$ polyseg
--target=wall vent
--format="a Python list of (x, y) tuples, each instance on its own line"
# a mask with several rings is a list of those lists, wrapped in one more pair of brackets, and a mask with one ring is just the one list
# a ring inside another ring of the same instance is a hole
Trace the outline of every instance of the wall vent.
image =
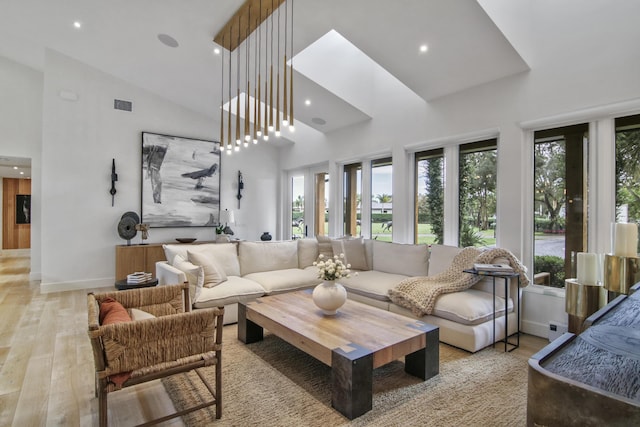
[(133, 102), (116, 99), (114, 99), (114, 109), (126, 111), (132, 112), (132, 103)]

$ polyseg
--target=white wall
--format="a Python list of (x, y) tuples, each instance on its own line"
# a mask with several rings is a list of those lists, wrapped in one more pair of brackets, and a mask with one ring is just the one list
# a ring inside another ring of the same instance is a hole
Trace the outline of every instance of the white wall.
[[(216, 139), (218, 128), (214, 120), (186, 109), (56, 52), (48, 49), (45, 54), (43, 109), (42, 180), (42, 290), (51, 290), (105, 286), (113, 286), (115, 267), (115, 245), (125, 243), (117, 234), (116, 227), (123, 212), (140, 210), (141, 162), (141, 131), (205, 139)], [(276, 178), (278, 174), (277, 150), (265, 147), (222, 159), (222, 208), (238, 209), (235, 194), (237, 169), (244, 171), (246, 188), (241, 209), (236, 212), (237, 223), (234, 229), (238, 238), (256, 239), (262, 231), (275, 230), (275, 215), (277, 204)], [(213, 228), (154, 229), (150, 230), (148, 243), (171, 241), (177, 237), (196, 237), (200, 240), (213, 240)], [(110, 178), (111, 158), (115, 158), (118, 177), (115, 207), (111, 207)], [(113, 98), (133, 101), (133, 113), (113, 109)], [(61, 90), (77, 93), (77, 101), (68, 101), (58, 96)], [(259, 214), (259, 221), (252, 222), (252, 214)], [(141, 242), (139, 233), (134, 242)]]
[(41, 259), (40, 252), (41, 245), (40, 236), (40, 226), (41, 206), (39, 202), (39, 196), (41, 189), (41, 176), (40, 172), (41, 154), (43, 73), (0, 56), (0, 113), (0, 155), (14, 157), (31, 158), (32, 172), (31, 188), (32, 198), (31, 246), (32, 250), (30, 280), (40, 280)]

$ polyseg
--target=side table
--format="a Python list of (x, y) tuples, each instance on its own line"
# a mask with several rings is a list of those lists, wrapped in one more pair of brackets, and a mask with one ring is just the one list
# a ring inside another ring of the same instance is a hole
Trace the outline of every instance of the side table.
[(126, 279), (122, 280), (115, 281), (115, 286), (117, 290), (138, 289), (138, 288), (153, 287), (158, 285), (158, 279), (153, 279), (149, 281), (140, 283), (128, 283)]
[[(467, 269), (463, 272), (480, 276), (485, 276), (492, 277), (493, 291), (493, 346), (495, 349), (496, 335), (495, 329), (496, 313), (496, 279), (504, 279), (505, 311), (504, 315), (505, 319), (505, 335), (504, 339), (498, 342), (504, 342), (505, 352), (510, 352), (519, 347), (520, 329), (520, 274), (516, 272), (499, 272), (481, 271), (473, 269)], [(518, 291), (516, 296), (517, 304), (517, 329), (515, 333), (511, 335), (508, 334), (508, 309), (509, 281), (513, 278), (517, 278), (518, 284)], [(509, 341), (509, 339), (512, 335), (516, 335), (516, 342), (514, 343)]]

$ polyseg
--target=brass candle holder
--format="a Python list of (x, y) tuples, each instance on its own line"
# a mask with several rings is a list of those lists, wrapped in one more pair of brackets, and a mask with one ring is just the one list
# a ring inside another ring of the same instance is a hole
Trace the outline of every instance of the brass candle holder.
[(629, 257), (606, 254), (604, 262), (604, 287), (609, 293), (609, 300), (621, 294), (628, 295), (631, 287), (636, 283), (640, 281), (640, 259), (636, 256)]
[(565, 279), (565, 310), (569, 316), (568, 331), (574, 333), (578, 334), (582, 332), (582, 327), (584, 320), (599, 309), (599, 298), (601, 286), (596, 284), (586, 284), (580, 283), (575, 279)]

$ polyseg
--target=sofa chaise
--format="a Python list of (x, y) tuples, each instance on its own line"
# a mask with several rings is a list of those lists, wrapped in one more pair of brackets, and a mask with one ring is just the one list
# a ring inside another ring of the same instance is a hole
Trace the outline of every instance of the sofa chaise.
[[(447, 269), (461, 248), (443, 245), (417, 245), (392, 243), (361, 239), (333, 239), (321, 236), (290, 241), (264, 242), (241, 241), (234, 243), (208, 244), (166, 244), (164, 248), (167, 260), (156, 263), (156, 274), (160, 285), (189, 282), (193, 307), (200, 308), (225, 306), (224, 324), (237, 323), (237, 303), (251, 301), (262, 296), (314, 287), (322, 281), (317, 276), (317, 269), (313, 264), (321, 253), (326, 256), (344, 253), (354, 275), (339, 280), (347, 290), (350, 299), (437, 325), (440, 329), (440, 341), (473, 352), (477, 351), (493, 343), (493, 313), (494, 288), (491, 277), (484, 278), (467, 290), (440, 295), (437, 299), (432, 313), (421, 317), (414, 315), (409, 309), (396, 304), (389, 299), (389, 291), (406, 278), (417, 276), (433, 276)], [(509, 336), (517, 331), (518, 307), (514, 302), (521, 291), (516, 280), (510, 280), (507, 296), (503, 286), (495, 286), (496, 308), (495, 339), (499, 340), (505, 337), (505, 306), (508, 317)]]

